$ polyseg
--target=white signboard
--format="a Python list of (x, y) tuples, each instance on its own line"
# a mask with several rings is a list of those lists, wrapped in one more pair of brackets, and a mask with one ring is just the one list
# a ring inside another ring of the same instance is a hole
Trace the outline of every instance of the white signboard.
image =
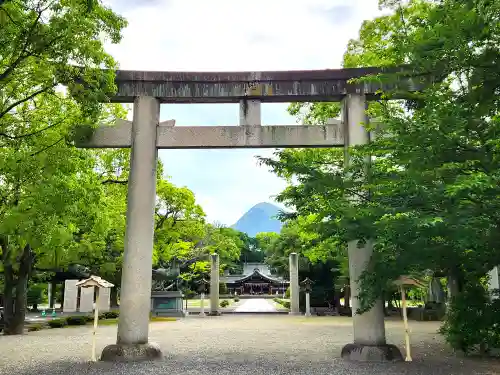
[(98, 307), (99, 311), (103, 311), (103, 312), (111, 310), (110, 309), (110, 293), (111, 289), (109, 288), (100, 288), (99, 290), (99, 294)]
[(79, 311), (82, 312), (92, 312), (93, 310), (94, 296), (94, 289), (93, 287), (90, 287), (86, 288), (80, 288), (81, 292), (80, 297), (80, 306)]
[(76, 312), (77, 310), (77, 300), (78, 288), (75, 284), (79, 281), (77, 280), (66, 280), (65, 283), (64, 293), (64, 297), (63, 312)]

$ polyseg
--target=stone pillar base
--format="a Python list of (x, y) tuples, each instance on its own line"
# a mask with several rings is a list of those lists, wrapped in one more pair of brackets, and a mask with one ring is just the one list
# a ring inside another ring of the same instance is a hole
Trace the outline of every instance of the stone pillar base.
[(220, 316), (222, 315), (220, 311), (211, 311), (213, 312), (209, 312), (208, 315), (211, 316)]
[(289, 312), (289, 315), (298, 316), (304, 315), (300, 312)]
[(162, 353), (159, 345), (152, 343), (148, 343), (144, 344), (128, 345), (116, 344), (108, 345), (103, 350), (100, 360), (105, 361), (123, 362), (126, 361), (146, 361), (162, 359)]
[(390, 362), (403, 361), (403, 357), (398, 347), (390, 344), (378, 345), (374, 345), (356, 344), (354, 343), (345, 345), (342, 350), (341, 355), (342, 358), (348, 360), (362, 362)]

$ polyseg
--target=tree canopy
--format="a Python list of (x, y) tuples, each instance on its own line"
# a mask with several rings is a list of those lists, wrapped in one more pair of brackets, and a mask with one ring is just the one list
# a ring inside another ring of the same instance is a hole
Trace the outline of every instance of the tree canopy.
[[(407, 74), (418, 79), (423, 76), (432, 78), (422, 91), (406, 95), (404, 100), (392, 100), (394, 92), (384, 92), (382, 100), (370, 102), (368, 113), (380, 126), (365, 125), (377, 135), (370, 145), (349, 148), (351, 164), (345, 165), (343, 149), (279, 150), (274, 157), (261, 160), (281, 176), (298, 182), (289, 185), (277, 198), (297, 210), (290, 218), (315, 216), (311, 226), (323, 238), (342, 246), (353, 240), (376, 240), (370, 269), (362, 276), (362, 312), (370, 307), (399, 275), (432, 270), (436, 275), (448, 277), (449, 292), (455, 296), (467, 285), (477, 285), (492, 267), (500, 263), (498, 200), (499, 196), (498, 153), (500, 69), (499, 65), (500, 5), (499, 1), (477, 0), (464, 1), (448, 0), (429, 1), (421, 0), (399, 1), (380, 1), (389, 14), (363, 23), (358, 38), (349, 42), (343, 61), (344, 67), (405, 65)], [(337, 117), (339, 105), (323, 103), (311, 105), (292, 105), (289, 110), (303, 121), (311, 123), (324, 123), (328, 117)], [(364, 166), (367, 156), (370, 160), (369, 174)], [(332, 248), (323, 248), (320, 253), (327, 254)], [(378, 76), (382, 81), (393, 78), (389, 76)]]

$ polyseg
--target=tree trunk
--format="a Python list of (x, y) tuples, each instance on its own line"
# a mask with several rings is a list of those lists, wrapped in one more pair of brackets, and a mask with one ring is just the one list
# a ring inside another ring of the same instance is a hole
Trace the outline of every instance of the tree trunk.
[(341, 305), (340, 304), (341, 294), (340, 292), (336, 290), (334, 294), (334, 307), (335, 313), (336, 315), (340, 315), (340, 309)]
[(110, 293), (110, 306), (111, 308), (115, 308), (118, 307), (118, 288), (116, 287), (112, 287)]
[(350, 297), (351, 295), (350, 290), (350, 286), (348, 285), (347, 284), (344, 288), (344, 307), (346, 308), (350, 308)]
[(61, 302), (60, 303), (61, 310), (65, 311), (64, 310), (64, 303), (65, 287), (65, 282), (63, 282), (62, 285), (61, 290), (61, 294), (59, 296)]
[(14, 279), (13, 270), (10, 265), (4, 265), (4, 292), (3, 290), (4, 297), (4, 318), (5, 330), (9, 325), (13, 318), (14, 312), (14, 297), (15, 283)]
[(51, 294), (49, 302), (49, 308), (51, 309), (55, 307), (54, 305), (55, 305), (56, 298), (57, 282), (54, 280), (53, 280), (49, 283), (51, 283)]
[[(19, 260), (18, 278), (14, 281), (13, 272), (10, 272), (9, 279), (11, 291), (10, 294), (10, 301), (6, 301), (5, 327), (4, 332), (5, 335), (15, 335), (24, 333), (24, 326), (26, 315), (27, 289), (28, 280), (30, 273), (33, 259), (30, 245), (26, 245), (22, 251), (22, 255)], [(5, 285), (6, 289), (8, 284), (6, 281)], [(12, 271), (12, 267), (10, 266), (10, 271)]]

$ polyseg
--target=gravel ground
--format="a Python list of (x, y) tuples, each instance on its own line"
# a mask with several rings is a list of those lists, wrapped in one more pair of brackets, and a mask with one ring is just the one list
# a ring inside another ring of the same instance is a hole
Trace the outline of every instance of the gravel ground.
[[(143, 363), (113, 364), (107, 363), (89, 363), (91, 330), (87, 327), (45, 330), (20, 336), (0, 336), (0, 374), (19, 375), (75, 375), (114, 374), (134, 375), (139, 374), (229, 375), (252, 374), (256, 375), (293, 374), (315, 375), (320, 374), (389, 375), (416, 374), (435, 375), (472, 374), (500, 374), (500, 361), (492, 360), (466, 359), (456, 356), (446, 348), (436, 331), (440, 325), (433, 322), (411, 322), (414, 361), (410, 363), (386, 364), (365, 364), (344, 362), (340, 357), (341, 347), (352, 340), (351, 318), (329, 317), (253, 316), (226, 315), (221, 317), (191, 317), (174, 322), (151, 323), (151, 341), (160, 344), (165, 356), (163, 361)], [(403, 348), (403, 328), (400, 321), (386, 321), (388, 341)], [(98, 352), (107, 344), (114, 343), (116, 336), (116, 326), (104, 326), (99, 328), (97, 340)]]

